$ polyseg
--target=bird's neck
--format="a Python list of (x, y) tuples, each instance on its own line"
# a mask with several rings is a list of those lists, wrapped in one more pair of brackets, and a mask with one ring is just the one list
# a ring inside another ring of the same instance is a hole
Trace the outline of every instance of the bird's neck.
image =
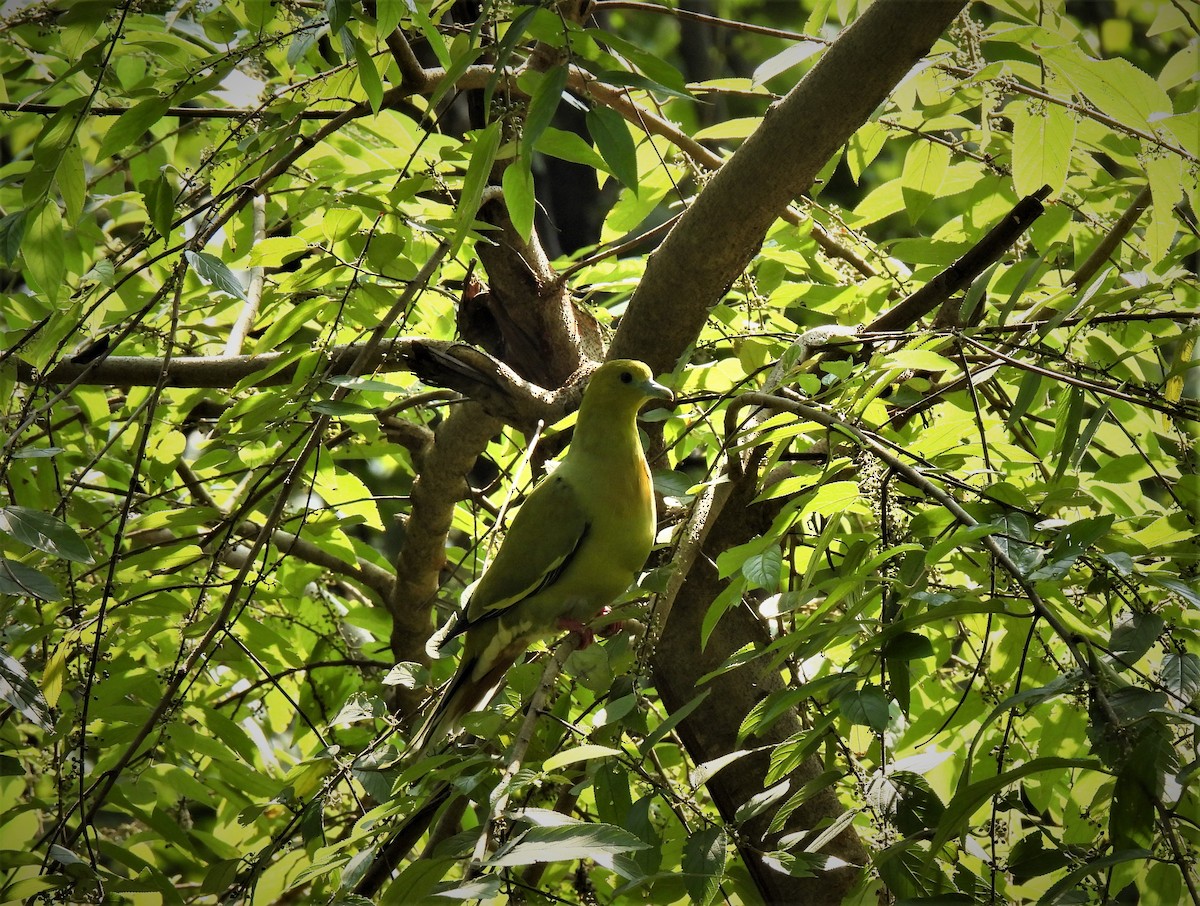
[(571, 451), (579, 450), (583, 454), (608, 456), (636, 450), (637, 455), (642, 455), (636, 427), (636, 412), (621, 411), (617, 412), (593, 410), (584, 405), (579, 411), (570, 447)]

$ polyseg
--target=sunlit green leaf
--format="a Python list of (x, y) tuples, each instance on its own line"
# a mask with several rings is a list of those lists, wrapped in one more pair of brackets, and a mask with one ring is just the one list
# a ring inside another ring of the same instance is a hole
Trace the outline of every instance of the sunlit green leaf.
[(901, 189), (904, 205), (911, 221), (915, 221), (938, 195), (945, 178), (950, 162), (950, 151), (943, 145), (933, 141), (917, 140), (911, 146), (905, 158), (901, 182)]
[(462, 190), (455, 215), (456, 230), (451, 248), (456, 249), (465, 239), (467, 233), (475, 219), (492, 166), (499, 148), (501, 136), (500, 123), (494, 122), (479, 132), (475, 138), (474, 148), (463, 182)]
[(44, 296), (52, 302), (56, 301), (61, 295), (66, 274), (66, 263), (64, 255), (64, 237), (62, 219), (57, 204), (48, 201), (27, 223), (22, 243), (22, 254), (28, 269), (28, 273)]
[(702, 829), (688, 836), (684, 849), (682, 868), (687, 880), (688, 893), (692, 903), (707, 904), (715, 897), (725, 870), (728, 842), (724, 829), (715, 826)]
[(150, 127), (161, 119), (170, 105), (170, 97), (155, 95), (139, 102), (122, 113), (107, 130), (97, 153), (97, 159), (103, 159), (123, 151), (136, 141), (142, 139), (149, 133)]
[(1075, 129), (1075, 114), (1064, 106), (1046, 103), (1037, 109), (1026, 103), (1009, 113), (1013, 120), (1013, 180), (1016, 193), (1021, 196), (1037, 192), (1044, 185), (1049, 186), (1053, 197), (1061, 193), (1066, 181)]
[(505, 203), (514, 226), (519, 233), (527, 242), (532, 234), (536, 204), (533, 177), (528, 156), (520, 155), (505, 168), (502, 181)]
[(567, 66), (555, 66), (542, 73), (531, 93), (530, 99), (521, 134), (521, 156), (526, 159), (552, 121), (567, 83), (568, 71)]

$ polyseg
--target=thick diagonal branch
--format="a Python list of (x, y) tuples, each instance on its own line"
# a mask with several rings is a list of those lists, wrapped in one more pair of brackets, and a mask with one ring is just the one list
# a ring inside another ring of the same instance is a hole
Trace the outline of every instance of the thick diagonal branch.
[(703, 326), (708, 313), (759, 250), (768, 228), (793, 200), (810, 188), (819, 170), (866, 120), (963, 9), (966, 0), (878, 0), (833, 44), (803, 81), (766, 115), (758, 128), (715, 175), (652, 257), (615, 338), (611, 354), (643, 359), (657, 372), (669, 371)]

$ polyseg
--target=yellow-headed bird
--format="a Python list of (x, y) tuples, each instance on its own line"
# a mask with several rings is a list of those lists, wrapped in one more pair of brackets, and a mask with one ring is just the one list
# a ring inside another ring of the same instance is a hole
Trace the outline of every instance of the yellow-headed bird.
[(674, 399), (669, 389), (655, 382), (648, 366), (636, 360), (614, 360), (601, 365), (593, 374), (584, 393), (569, 450), (557, 468), (530, 493), (515, 516), (499, 550), (470, 595), (468, 606), (439, 633), (434, 647), (465, 633), (461, 664), (437, 704), (411, 742), (412, 749), (422, 748), (449, 732), (461, 717), (485, 701), (508, 669), (533, 642), (564, 628), (581, 628), (627, 588), (645, 563), (655, 535), (656, 513), (649, 471), (636, 426), (637, 411), (651, 398)]

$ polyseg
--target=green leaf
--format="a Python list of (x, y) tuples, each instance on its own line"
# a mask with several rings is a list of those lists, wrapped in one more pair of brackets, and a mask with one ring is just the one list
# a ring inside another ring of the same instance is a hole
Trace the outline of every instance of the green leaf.
[(1012, 166), (1014, 187), (1018, 196), (1025, 196), (1038, 191), (1044, 186), (1050, 186), (1052, 196), (1060, 195), (1066, 183), (1076, 126), (1075, 116), (1073, 112), (1057, 104), (1042, 104), (1036, 109), (1029, 100), (1023, 100), (1015, 110), (1010, 108), (1007, 112), (1013, 121), (1013, 145)]
[(346, 401), (325, 400), (312, 403), (309, 408), (315, 412), (335, 417), (358, 415), (369, 415), (375, 411), (374, 407)]
[(28, 226), (22, 244), (22, 251), (28, 274), (36, 288), (52, 303), (57, 301), (62, 291), (66, 273), (64, 239), (61, 215), (55, 202), (46, 202)]
[(345, 241), (355, 234), (362, 222), (363, 218), (362, 212), (356, 208), (330, 206), (322, 214), (322, 233), (330, 243)]
[(790, 782), (785, 780), (763, 790), (739, 805), (735, 813), (735, 822), (743, 823), (752, 819), (765, 811), (784, 797), (789, 792)]
[(1008, 869), (1016, 880), (1023, 883), (1031, 878), (1044, 876), (1058, 871), (1071, 863), (1068, 857), (1063, 851), (1044, 848), (1042, 833), (1035, 830), (1022, 839), (1013, 847), (1008, 860)]
[(352, 12), (351, 0), (325, 0), (324, 6), (329, 20), (330, 31), (334, 33), (340, 32), (348, 22)]
[(1030, 370), (1022, 373), (1017, 396), (1013, 403), (1006, 421), (1006, 426), (1010, 428), (1021, 420), (1030, 407), (1041, 388), (1042, 380), (1042, 375), (1034, 371)]
[(1087, 56), (1076, 45), (1067, 45), (1048, 49), (1044, 52), (1044, 60), (1058, 75), (1102, 111), (1121, 122), (1147, 132), (1153, 132), (1155, 119), (1175, 113), (1168, 95), (1151, 77), (1128, 61), (1120, 58), (1100, 60)]
[(888, 779), (895, 787), (898, 797), (895, 811), (897, 828), (904, 834), (913, 836), (934, 830), (945, 811), (945, 805), (926, 779), (921, 775), (909, 771), (897, 770), (888, 775)]
[(1164, 762), (1163, 753), (1174, 754), (1165, 728), (1159, 725), (1141, 734), (1126, 757), (1116, 776), (1109, 814), (1109, 833), (1114, 849), (1152, 849), (1155, 834), (1156, 806), (1162, 786), (1162, 777), (1167, 766)]
[(1179, 652), (1171, 651), (1164, 655), (1160, 669), (1160, 679), (1169, 694), (1179, 702), (1186, 704), (1192, 703), (1200, 692), (1200, 655), (1189, 652)]
[(361, 39), (356, 35), (352, 35), (351, 40), (358, 79), (374, 113), (378, 114), (381, 108), (384, 91), (381, 79), (371, 54)]
[(7, 215), (0, 219), (0, 259), (10, 268), (15, 262), (19, 253), (25, 231), (27, 216), (27, 211), (23, 209)]
[[(385, 889), (385, 896), (377, 902), (391, 904), (423, 903), (434, 894), (434, 889), (458, 862), (455, 858), (421, 858), (409, 863)], [(499, 880), (499, 876), (492, 876)]]
[(690, 902), (702, 906), (707, 906), (715, 897), (724, 874), (727, 856), (728, 839), (722, 827), (714, 825), (700, 829), (689, 834), (684, 844), (682, 867)]
[(883, 732), (888, 727), (890, 701), (885, 691), (880, 687), (868, 684), (859, 689), (853, 690), (840, 696), (838, 700), (841, 713), (851, 724), (867, 726), (876, 732)]
[(833, 517), (846, 512), (866, 513), (858, 481), (833, 481), (822, 484), (810, 498), (806, 500), (798, 514), (799, 519), (811, 514)]
[(1139, 895), (1138, 906), (1177, 906), (1185, 901), (1183, 887), (1184, 881), (1178, 866), (1166, 861), (1152, 863), (1145, 872), (1140, 872), (1136, 880)]
[(95, 562), (82, 539), (67, 523), (48, 513), (20, 506), (0, 507), (0, 530), (28, 546), (74, 562), (88, 564)]
[(1106, 400), (1096, 410), (1089, 419), (1079, 437), (1072, 455), (1070, 466), (1072, 470), (1078, 470), (1084, 457), (1096, 434), (1108, 417), (1111, 407), (1111, 400)]
[(174, 217), (175, 192), (164, 172), (156, 177), (142, 182), (138, 187), (143, 196), (144, 202), (151, 225), (165, 239), (169, 238)]
[(1043, 894), (1038, 902), (1040, 906), (1057, 906), (1060, 902), (1066, 906), (1079, 902), (1076, 898), (1081, 889), (1081, 882), (1090, 875), (1098, 874), (1124, 862), (1135, 862), (1146, 864), (1150, 862), (1153, 856), (1152, 851), (1141, 849), (1124, 849), (1090, 861), (1061, 878)]
[(782, 565), (782, 552), (777, 546), (773, 545), (760, 553), (750, 555), (742, 565), (741, 570), (751, 586), (773, 591), (779, 587)]
[(684, 100), (693, 100), (693, 96), (685, 90), (677, 89), (636, 73), (620, 70), (609, 70), (590, 67), (587, 61), (580, 59), (578, 64), (589, 69), (597, 80), (605, 84), (618, 87), (639, 88), (653, 93), (662, 94)]
[(599, 854), (616, 854), (648, 849), (649, 845), (623, 828), (605, 824), (569, 824), (557, 826), (534, 827), (518, 838), (514, 844), (501, 848), (487, 864), (494, 867), (505, 867), (592, 858)]
[(913, 143), (906, 154), (901, 178), (901, 194), (910, 222), (915, 222), (933, 200), (937, 198), (950, 164), (950, 151), (946, 146), (936, 142), (919, 139)]
[(188, 250), (185, 255), (198, 277), (207, 285), (211, 285), (214, 290), (244, 300), (246, 296), (245, 290), (240, 282), (220, 258), (208, 253)]
[(605, 746), (590, 744), (585, 744), (559, 752), (546, 759), (543, 763), (542, 770), (548, 773), (553, 772), (564, 766), (582, 761), (622, 755), (621, 750)]
[(711, 693), (712, 689), (707, 689), (695, 696), (685, 704), (671, 713), (669, 717), (655, 728), (642, 742), (639, 746), (639, 752), (644, 757), (683, 720), (704, 702)]
[(82, 151), (77, 141), (72, 141), (63, 150), (55, 174), (55, 180), (62, 198), (68, 221), (77, 223), (82, 214), (87, 193), (86, 178)]
[(1176, 577), (1159, 572), (1150, 572), (1142, 575), (1145, 580), (1177, 595), (1192, 606), (1200, 608), (1200, 589), (1195, 584), (1182, 581)]
[(510, 219), (518, 233), (525, 241), (529, 241), (533, 231), (536, 203), (534, 181), (530, 166), (530, 157), (523, 152), (505, 168), (502, 178), (503, 195)]
[(617, 179), (636, 194), (638, 190), (638, 172), (636, 146), (625, 119), (617, 112), (607, 107), (597, 106), (590, 108), (585, 118), (588, 130), (599, 152)]
[(889, 639), (883, 646), (882, 656), (890, 660), (899, 660), (906, 661), (932, 657), (935, 653), (931, 642), (926, 636), (913, 632), (901, 632)]
[(552, 127), (548, 127), (538, 140), (536, 146), (538, 152), (604, 172), (612, 173), (609, 166), (599, 154), (582, 138), (577, 134)]
[(1109, 642), (1109, 648), (1112, 654), (1131, 664), (1135, 663), (1148, 652), (1162, 634), (1165, 624), (1162, 617), (1153, 613), (1135, 613), (1114, 627)]
[(970, 526), (963, 526), (956, 529), (940, 541), (930, 546), (924, 558), (927, 566), (931, 568), (940, 562), (953, 550), (967, 547), (983, 537), (996, 534), (1004, 531), (1004, 525), (989, 523)]
[(757, 66), (753, 72), (751, 82), (756, 85), (761, 84), (806, 60), (825, 49), (827, 45), (823, 42), (811, 41), (798, 41)]
[(309, 250), (309, 242), (299, 237), (289, 236), (269, 237), (256, 243), (250, 252), (249, 263), (254, 266), (276, 267), (295, 259)]
[(53, 732), (53, 724), (50, 718), (49, 707), (39, 688), (31, 680), (21, 664), (6, 652), (0, 649), (0, 699), (13, 707), (30, 722), (47, 732)]
[(386, 36), (395, 30), (411, 3), (404, 0), (376, 0), (376, 27), (378, 36)]
[(542, 73), (531, 92), (521, 136), (520, 155), (527, 158), (534, 147), (552, 121), (559, 104), (562, 94), (566, 87), (569, 70), (566, 65), (557, 65)]
[[(437, 899), (451, 899), (463, 901), (489, 901), (501, 894), (502, 890), (502, 878), (499, 874), (485, 876), (462, 882), (456, 882), (454, 886), (441, 889), (436, 892)], [(413, 902), (410, 900), (393, 900), (389, 895), (389, 900), (396, 902)]]
[(418, 674), (421, 669), (420, 665), (413, 662), (401, 662), (392, 667), (381, 682), (384, 686), (397, 685), (409, 689), (415, 689), (418, 685)]
[(860, 182), (862, 175), (875, 159), (886, 144), (889, 134), (886, 128), (873, 121), (865, 124), (854, 134), (847, 145), (846, 161), (853, 179), (857, 186)]
[(1145, 168), (1152, 194), (1151, 219), (1146, 231), (1147, 249), (1150, 266), (1156, 265), (1166, 258), (1179, 227), (1174, 207), (1183, 197), (1187, 178), (1182, 160), (1174, 155), (1158, 154), (1155, 148), (1143, 152), (1146, 156)]
[(587, 28), (583, 32), (616, 51), (632, 64), (653, 83), (682, 94), (686, 93), (687, 87), (683, 74), (660, 55), (610, 30), (595, 28)]
[(62, 598), (61, 592), (50, 580), (41, 573), (17, 561), (0, 557), (0, 594), (19, 596), (31, 596), (46, 601), (56, 601)]
[[(21, 186), (22, 198), (28, 208), (35, 208), (47, 199), (50, 186), (55, 180), (68, 146), (75, 143), (80, 119), (85, 113), (86, 98), (76, 98), (61, 106), (57, 112), (47, 120), (32, 149), (32, 166), (26, 174)], [(68, 181), (80, 179), (82, 174), (67, 177)]]
[(882, 362), (883, 367), (919, 371), (948, 372), (957, 372), (957, 367), (951, 360), (940, 354), (931, 350), (913, 349), (901, 349), (887, 355)]
[(488, 179), (500, 145), (501, 134), (499, 122), (493, 122), (477, 133), (471, 149), (470, 160), (464, 177), (459, 202), (455, 214), (455, 230), (451, 243), (451, 256), (457, 252), (475, 220)]
[(1058, 481), (1065, 474), (1078, 439), (1083, 407), (1083, 391), (1078, 387), (1073, 386), (1065, 390), (1054, 411), (1055, 433), (1052, 449), (1055, 459), (1054, 481)]
[(120, 152), (149, 134), (150, 128), (162, 118), (171, 103), (171, 97), (155, 96), (143, 100), (120, 115), (106, 133), (97, 152), (97, 160), (102, 160)]
[(456, 48), (453, 58), (448, 55), (442, 38), (434, 29), (427, 16), (421, 14), (415, 16), (422, 25), (428, 25), (427, 37), (429, 37), (431, 47), (438, 56), (446, 55), (446, 59), (441, 61), (446, 68), (446, 72), (428, 99), (427, 110), (436, 110), (441, 100), (454, 86), (457, 81), (475, 61), (482, 52), (482, 48), (477, 46), (467, 47), (460, 50)]

